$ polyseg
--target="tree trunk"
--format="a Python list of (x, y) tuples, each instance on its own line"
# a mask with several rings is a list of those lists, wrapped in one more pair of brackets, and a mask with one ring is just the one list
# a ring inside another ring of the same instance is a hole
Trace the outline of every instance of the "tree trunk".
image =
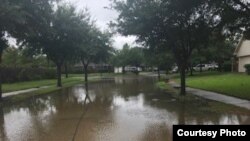
[(221, 72), (222, 72), (222, 62), (220, 61), (218, 61), (218, 71)]
[(186, 68), (182, 66), (180, 69), (182, 70), (180, 70), (181, 80), (181, 84), (180, 95), (184, 96), (185, 94), (186, 96), (186, 71), (185, 73)]
[(4, 117), (4, 113), (2, 107), (0, 107), (0, 135), (1, 139), (2, 139), (4, 140), (2, 141), (7, 140), (6, 134), (5, 131), (5, 126), (4, 128), (5, 124)]
[(190, 76), (193, 76), (193, 69), (191, 64), (190, 67)]
[(2, 52), (0, 52), (0, 101), (2, 101)]
[(84, 64), (84, 71), (85, 83), (88, 83), (88, 68), (87, 70), (88, 66), (89, 65)]
[(57, 64), (57, 87), (62, 87), (61, 78), (61, 65), (59, 64)]
[(65, 72), (65, 78), (68, 78), (68, 67), (66, 62), (64, 66)]
[(125, 66), (122, 66), (122, 73), (125, 74)]
[(178, 124), (181, 125), (185, 125), (186, 122), (184, 121), (186, 120), (185, 117), (185, 112), (186, 114), (185, 106), (186, 108), (185, 102), (181, 102), (181, 105), (179, 106), (178, 115)]
[(159, 66), (157, 70), (158, 76), (159, 81), (160, 79), (161, 75), (160, 77), (160, 71)]
[(202, 64), (200, 60), (200, 73), (202, 73)]

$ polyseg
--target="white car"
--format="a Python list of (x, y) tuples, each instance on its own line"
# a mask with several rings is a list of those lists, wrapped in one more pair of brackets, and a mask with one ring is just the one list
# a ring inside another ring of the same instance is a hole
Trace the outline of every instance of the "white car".
[(216, 64), (199, 64), (194, 67), (193, 68), (194, 71), (200, 71), (200, 67), (202, 70), (203, 71), (214, 70), (218, 69), (218, 65)]
[(173, 69), (171, 71), (171, 73), (177, 73), (179, 71), (177, 66), (173, 67)]

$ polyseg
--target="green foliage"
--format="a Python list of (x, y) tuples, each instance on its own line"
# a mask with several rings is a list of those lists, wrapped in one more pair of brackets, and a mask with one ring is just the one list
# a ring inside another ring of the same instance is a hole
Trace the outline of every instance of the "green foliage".
[(181, 90), (181, 94), (185, 94), (185, 88), (184, 84), (185, 78), (185, 71), (188, 66), (191, 55), (194, 49), (204, 45), (207, 41), (212, 29), (216, 24), (213, 20), (210, 20), (211, 15), (210, 13), (210, 9), (208, 9), (206, 1), (195, 0), (170, 0), (160, 1), (146, 0), (148, 1), (140, 0), (135, 1), (129, 0), (127, 1), (114, 1), (115, 5), (114, 7), (119, 13), (119, 17), (117, 20), (116, 26), (119, 32), (125, 35), (136, 35), (140, 41), (152, 48), (161, 48), (165, 47), (172, 52), (177, 64), (181, 71), (182, 81)]
[(24, 81), (38, 80), (43, 79), (51, 79), (55, 78), (56, 74), (54, 69), (50, 69), (36, 68), (29, 68), (11, 67), (2, 67), (2, 82), (5, 83), (21, 82)]
[(247, 64), (245, 65), (244, 66), (246, 70), (246, 72), (249, 76), (250, 74), (250, 64)]
[[(5, 92), (9, 92), (21, 90), (33, 88), (37, 88), (39, 87), (46, 86), (55, 87), (56, 79), (44, 79), (42, 80), (36, 80), (24, 82), (7, 83), (3, 84), (3, 91)], [(67, 79), (63, 78), (62, 81), (65, 83), (79, 82), (83, 82), (82, 80), (84, 79), (77, 77), (71, 77)]]
[[(86, 25), (88, 32), (83, 34), (82, 37), (82, 38), (86, 38), (85, 39), (79, 42), (78, 49), (78, 55), (83, 64), (89, 65), (87, 64), (91, 63), (103, 63), (107, 62), (108, 58), (109, 58), (110, 52), (112, 49), (110, 43), (110, 34), (107, 32), (101, 32), (92, 22), (88, 21), (87, 25)], [(81, 29), (83, 30), (82, 32), (87, 29)]]
[(37, 55), (27, 54), (26, 51), (27, 53), (26, 49), (18, 49), (14, 47), (10, 47), (5, 50), (3, 54), (3, 59), (2, 64), (3, 66), (14, 67), (30, 67), (34, 68), (43, 67), (49, 67), (47, 57), (43, 55)]
[(227, 62), (223, 63), (222, 70), (225, 72), (231, 72), (232, 70), (232, 63), (229, 61), (225, 61)]
[(160, 81), (155, 84), (157, 88), (164, 90), (168, 90), (173, 88), (165, 82), (164, 81)]
[(127, 44), (124, 44), (123, 48), (121, 50), (117, 50), (113, 56), (112, 55), (111, 62), (114, 66), (121, 67), (121, 66), (124, 67), (129, 65), (132, 66), (140, 67), (144, 62), (145, 58), (144, 57), (144, 53), (143, 48), (135, 47), (131, 47)]
[(214, 12), (215, 17), (220, 17), (220, 20), (217, 21), (219, 26), (217, 27), (220, 27), (222, 31), (226, 31), (227, 34), (235, 35), (233, 34), (237, 33), (244, 33), (245, 38), (250, 39), (250, 23), (249, 19), (250, 15), (250, 1), (244, 0), (219, 0), (221, 1), (215, 0), (210, 0), (209, 6), (213, 7), (212, 8), (212, 9), (216, 9)]
[(145, 58), (145, 65), (153, 67), (157, 67), (161, 70), (165, 70), (167, 71), (171, 69), (174, 64), (174, 60), (173, 56), (169, 51), (156, 49), (148, 48), (150, 49), (146, 49), (144, 50)]

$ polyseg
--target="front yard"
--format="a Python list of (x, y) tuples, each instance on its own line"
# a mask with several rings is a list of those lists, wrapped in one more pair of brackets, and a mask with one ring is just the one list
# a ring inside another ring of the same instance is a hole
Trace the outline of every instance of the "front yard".
[[(191, 76), (187, 77), (187, 86), (190, 87), (201, 89), (205, 90), (212, 91), (232, 96), (250, 100), (250, 76), (246, 75), (247, 74), (229, 73), (216, 73), (212, 74), (198, 74), (194, 76)], [(176, 79), (176, 81), (181, 81), (178, 79)]]

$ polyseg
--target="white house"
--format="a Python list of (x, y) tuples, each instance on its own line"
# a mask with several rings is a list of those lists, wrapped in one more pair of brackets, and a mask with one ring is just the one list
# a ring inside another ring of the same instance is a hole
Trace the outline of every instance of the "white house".
[(122, 73), (122, 67), (115, 67), (114, 69), (114, 73)]
[(237, 58), (236, 63), (238, 72), (245, 72), (245, 70), (244, 65), (246, 64), (250, 64), (250, 40), (245, 40), (247, 39), (242, 38), (235, 50), (234, 54), (236, 57)]

